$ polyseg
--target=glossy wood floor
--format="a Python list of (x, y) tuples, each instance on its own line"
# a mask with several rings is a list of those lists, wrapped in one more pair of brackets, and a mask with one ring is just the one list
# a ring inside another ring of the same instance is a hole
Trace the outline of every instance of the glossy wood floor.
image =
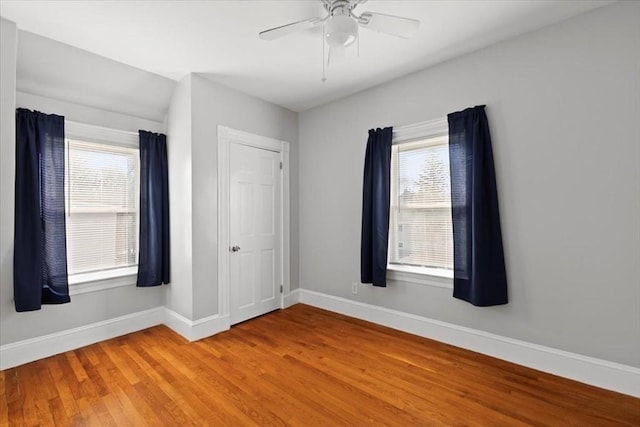
[(184, 426), (292, 425), (296, 426), (379, 425), (403, 426), (438, 425), (548, 425), (553, 426), (640, 425), (640, 400), (560, 378), (471, 352), (304, 305), (299, 305), (235, 326), (229, 331), (195, 343), (189, 343), (163, 325), (0, 372), (0, 425)]

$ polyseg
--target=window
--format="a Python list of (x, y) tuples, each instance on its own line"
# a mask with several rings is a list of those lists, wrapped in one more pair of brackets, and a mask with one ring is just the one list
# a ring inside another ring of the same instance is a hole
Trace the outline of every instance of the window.
[[(111, 131), (100, 128), (101, 133), (99, 142), (95, 137), (95, 132), (87, 131), (88, 127), (81, 126), (81, 132), (66, 132), (66, 170), (65, 168), (67, 257), (69, 280), (69, 285), (136, 274), (138, 259), (139, 213), (139, 151), (137, 147), (119, 144), (118, 131)], [(120, 132), (127, 135), (128, 142), (138, 141), (130, 133)], [(111, 135), (116, 142), (105, 142)], [(67, 128), (76, 128), (67, 124)]]
[[(391, 194), (388, 267), (390, 271), (389, 278), (407, 280), (406, 274), (434, 276), (444, 278), (451, 278), (453, 267), (453, 238), (451, 210), (448, 141), (446, 123), (430, 127), (431, 131), (417, 132), (412, 128), (412, 134), (403, 138), (402, 129), (394, 133), (394, 144), (392, 150), (391, 181)], [(439, 283), (448, 287), (448, 283)]]

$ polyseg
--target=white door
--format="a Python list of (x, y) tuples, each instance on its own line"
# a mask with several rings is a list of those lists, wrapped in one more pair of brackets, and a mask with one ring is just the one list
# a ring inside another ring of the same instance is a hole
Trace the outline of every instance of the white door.
[(280, 293), (281, 277), (281, 202), (280, 153), (231, 142), (229, 149), (230, 169), (230, 209), (229, 213), (230, 259), (230, 322), (235, 324), (280, 308), (281, 303)]

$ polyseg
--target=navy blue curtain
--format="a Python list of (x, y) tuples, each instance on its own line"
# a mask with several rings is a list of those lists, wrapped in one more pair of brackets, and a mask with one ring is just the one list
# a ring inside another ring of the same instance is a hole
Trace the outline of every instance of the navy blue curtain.
[(389, 226), (391, 157), (392, 139), (392, 126), (383, 129), (369, 130), (369, 134), (366, 151), (364, 173), (361, 248), (361, 283), (370, 283), (375, 286), (386, 287), (386, 281)]
[(137, 280), (137, 286), (142, 287), (155, 286), (165, 283), (169, 283), (170, 269), (169, 209), (168, 178), (168, 172), (166, 138), (164, 134), (153, 133), (139, 130), (140, 150), (140, 235), (139, 266)]
[(16, 312), (39, 310), (42, 304), (58, 304), (70, 302), (67, 274), (64, 177), (65, 171), (64, 117), (56, 115), (49, 115), (20, 108), (16, 110), (16, 154), (14, 256), (14, 297)]
[(448, 115), (451, 189), (454, 247), (454, 297), (467, 301), (476, 306), (489, 306), (507, 303), (507, 281), (504, 260), (494, 165), (490, 134), (484, 106), (477, 106)]

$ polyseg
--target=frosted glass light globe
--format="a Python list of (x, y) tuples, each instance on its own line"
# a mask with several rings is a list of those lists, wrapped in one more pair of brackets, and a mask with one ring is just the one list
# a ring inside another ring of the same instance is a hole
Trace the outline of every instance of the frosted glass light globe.
[(347, 15), (335, 15), (329, 19), (326, 29), (326, 41), (330, 47), (348, 46), (356, 40), (358, 35), (358, 26), (356, 22)]

